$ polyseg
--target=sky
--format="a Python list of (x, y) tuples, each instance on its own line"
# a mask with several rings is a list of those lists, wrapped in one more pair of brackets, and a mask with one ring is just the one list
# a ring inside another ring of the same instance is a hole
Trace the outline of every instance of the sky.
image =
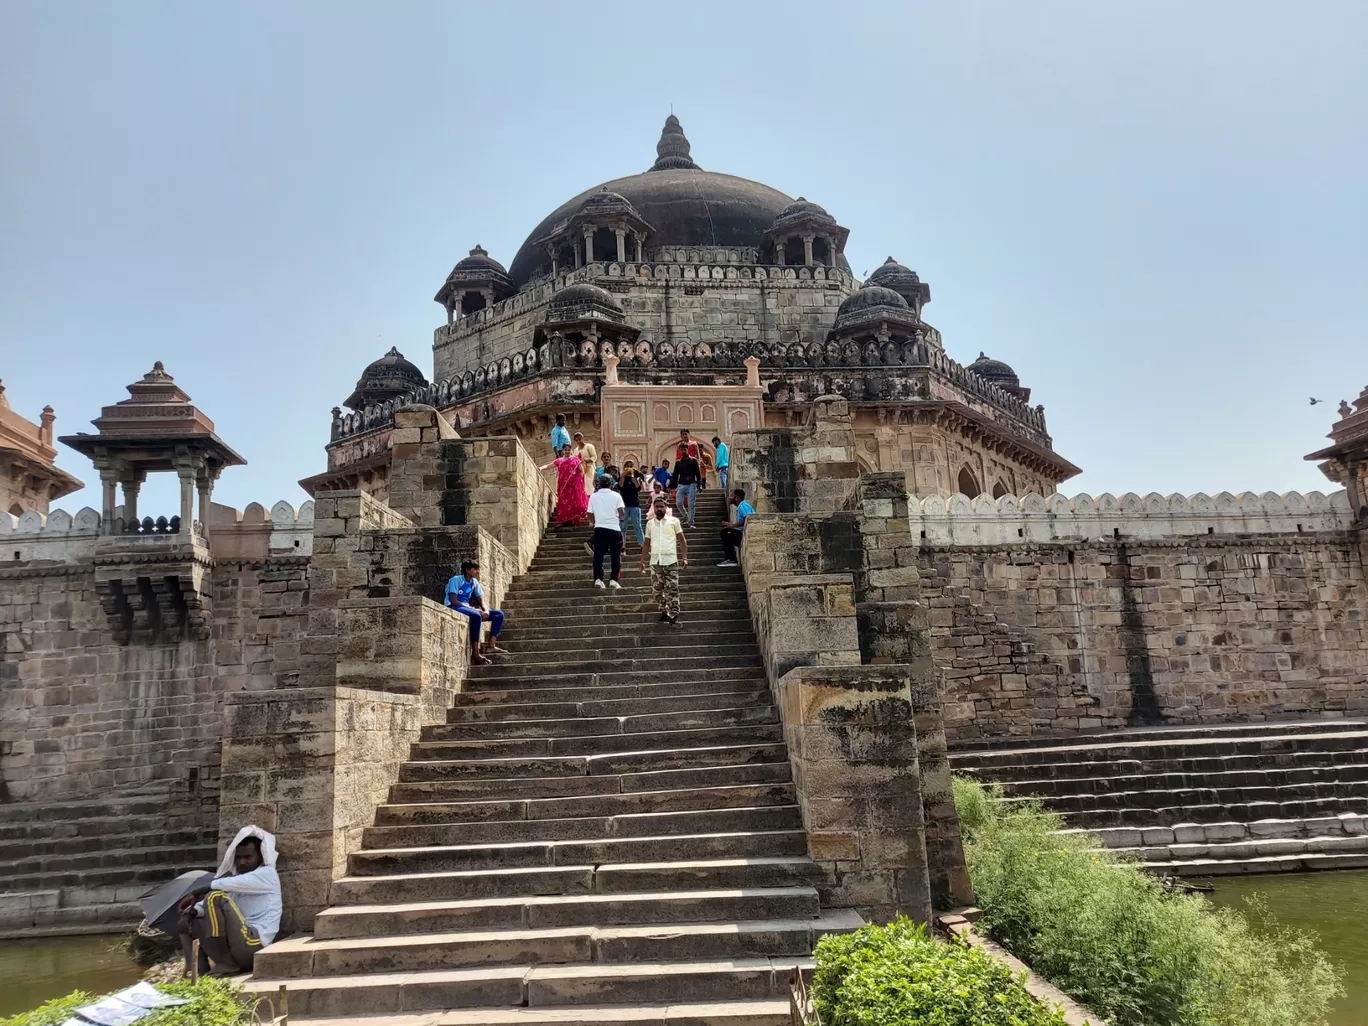
[[(931, 284), (927, 316), (962, 363), (984, 351), (1011, 364), (1045, 409), (1056, 450), (1084, 469), (1062, 492), (1330, 490), (1306, 454), (1324, 444), (1338, 402), (1368, 386), (1368, 244), (1368, 5), (1358, 0), (1077, 2), (715, 3), (236, 2), (231, 4), (9, 0), (0, 5), (0, 369), (12, 407), (33, 419), (51, 403), (59, 434), (79, 431), (159, 359), (249, 465), (224, 472), (214, 499), (236, 506), (306, 498), (296, 481), (324, 469), (330, 418), (367, 364), (394, 346), (430, 374), (432, 330), (446, 319), (432, 297), (454, 263), (478, 242), (505, 265), (542, 216), (585, 187), (648, 167), (671, 104), (702, 167), (754, 179), (823, 204), (850, 232), (846, 255), (858, 275), (893, 255)], [(91, 484), (59, 505), (99, 507), (98, 478), (81, 455), (63, 448), (58, 463)], [(142, 510), (175, 509), (173, 477), (145, 486)]]

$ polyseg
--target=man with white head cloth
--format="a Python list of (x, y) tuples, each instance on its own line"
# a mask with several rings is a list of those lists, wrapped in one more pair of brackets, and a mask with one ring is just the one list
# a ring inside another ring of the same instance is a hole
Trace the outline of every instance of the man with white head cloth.
[(282, 912), (281, 890), (276, 868), (277, 851), (273, 835), (258, 826), (243, 827), (228, 847), (210, 887), (186, 896), (181, 902), (180, 935), (189, 973), (193, 939), (200, 940), (199, 970), (215, 976), (230, 976), (251, 970), (256, 952), (273, 942), (278, 931)]

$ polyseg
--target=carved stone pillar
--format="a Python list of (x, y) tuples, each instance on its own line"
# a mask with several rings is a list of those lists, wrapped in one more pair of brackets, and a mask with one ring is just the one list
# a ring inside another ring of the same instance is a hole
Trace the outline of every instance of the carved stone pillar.
[(626, 253), (626, 229), (617, 229), (615, 233), (617, 246), (617, 261), (620, 263), (625, 263), (627, 258)]
[(585, 227), (584, 232), (585, 260), (584, 262), (586, 266), (594, 260), (593, 238), (594, 232), (593, 228)]
[(644, 241), (643, 236), (639, 233), (633, 233), (635, 244), (635, 258), (637, 263), (644, 262)]
[(814, 253), (813, 251), (814, 235), (802, 235), (804, 246), (804, 262), (806, 266), (812, 266), (814, 263)]
[(130, 479), (125, 479), (122, 484), (124, 515), (125, 522), (130, 523), (138, 519), (138, 512), (137, 508), (139, 491), (142, 481), (142, 476), (138, 475)]
[(103, 525), (102, 534), (113, 534), (117, 531), (114, 514), (116, 503), (116, 489), (118, 482), (118, 472), (113, 469), (100, 469), (102, 488), (102, 509)]
[(187, 461), (177, 465), (180, 487), (180, 522), (184, 531), (192, 530), (194, 506), (195, 467)]
[(785, 250), (788, 239), (782, 238), (776, 238), (775, 243), (775, 262), (777, 266), (785, 266)]

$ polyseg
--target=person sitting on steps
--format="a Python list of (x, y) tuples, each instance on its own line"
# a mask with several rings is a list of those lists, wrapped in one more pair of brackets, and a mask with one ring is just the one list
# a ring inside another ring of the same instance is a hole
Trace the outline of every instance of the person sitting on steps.
[[(478, 562), (467, 560), (461, 564), (461, 573), (450, 578), (445, 589), (445, 605), (469, 618), (472, 647), (471, 665), (483, 665), (489, 663), (488, 654), (507, 654), (507, 650), (500, 648), (497, 644), (497, 639), (502, 630), (505, 618), (502, 610), (485, 610), (484, 593), (478, 578), (480, 568)], [(491, 626), (490, 635), (481, 652), (481, 639), (484, 621), (489, 621)]]
[(720, 567), (738, 567), (738, 549), (742, 541), (745, 521), (755, 511), (753, 506), (745, 500), (745, 490), (737, 488), (732, 492), (731, 500), (736, 506), (736, 518), (725, 525), (720, 532), (725, 554), (724, 560), (717, 565)]
[(275, 868), (276, 850), (274, 835), (254, 825), (242, 828), (224, 854), (216, 876), (207, 888), (185, 896), (180, 903), (181, 915), (179, 929), (187, 976), (192, 970), (193, 941), (199, 940), (198, 971), (214, 976), (230, 976), (252, 971), (255, 954), (276, 939), (283, 909), (280, 882)]

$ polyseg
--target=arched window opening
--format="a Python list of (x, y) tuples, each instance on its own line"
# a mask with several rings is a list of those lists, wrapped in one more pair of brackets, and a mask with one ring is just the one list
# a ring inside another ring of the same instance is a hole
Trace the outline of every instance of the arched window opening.
[(590, 261), (615, 261), (617, 257), (617, 244), (615, 231), (609, 228), (599, 228), (594, 231), (593, 238), (593, 254)]
[(559, 275), (578, 267), (576, 249), (570, 242), (564, 242), (558, 248), (556, 258), (556, 269)]
[(803, 240), (797, 237), (791, 237), (785, 241), (784, 250), (784, 262), (788, 265), (803, 265), (805, 261), (805, 252)]
[(468, 315), (484, 309), (487, 304), (485, 296), (481, 293), (476, 291), (468, 291), (462, 296), (461, 303), (461, 311), (463, 315)]
[(24, 510), (17, 502), (10, 507), (8, 512), (17, 518), (23, 514)]
[(813, 241), (813, 255), (815, 264), (821, 266), (833, 266), (834, 262), (831, 249), (826, 239), (819, 237)]
[(999, 479), (992, 489), (992, 495), (995, 499), (999, 498), (1010, 493), (1006, 485)]
[(980, 488), (974, 476), (967, 466), (959, 472), (957, 484), (957, 490), (968, 498), (972, 499), (976, 497), (980, 494)]

